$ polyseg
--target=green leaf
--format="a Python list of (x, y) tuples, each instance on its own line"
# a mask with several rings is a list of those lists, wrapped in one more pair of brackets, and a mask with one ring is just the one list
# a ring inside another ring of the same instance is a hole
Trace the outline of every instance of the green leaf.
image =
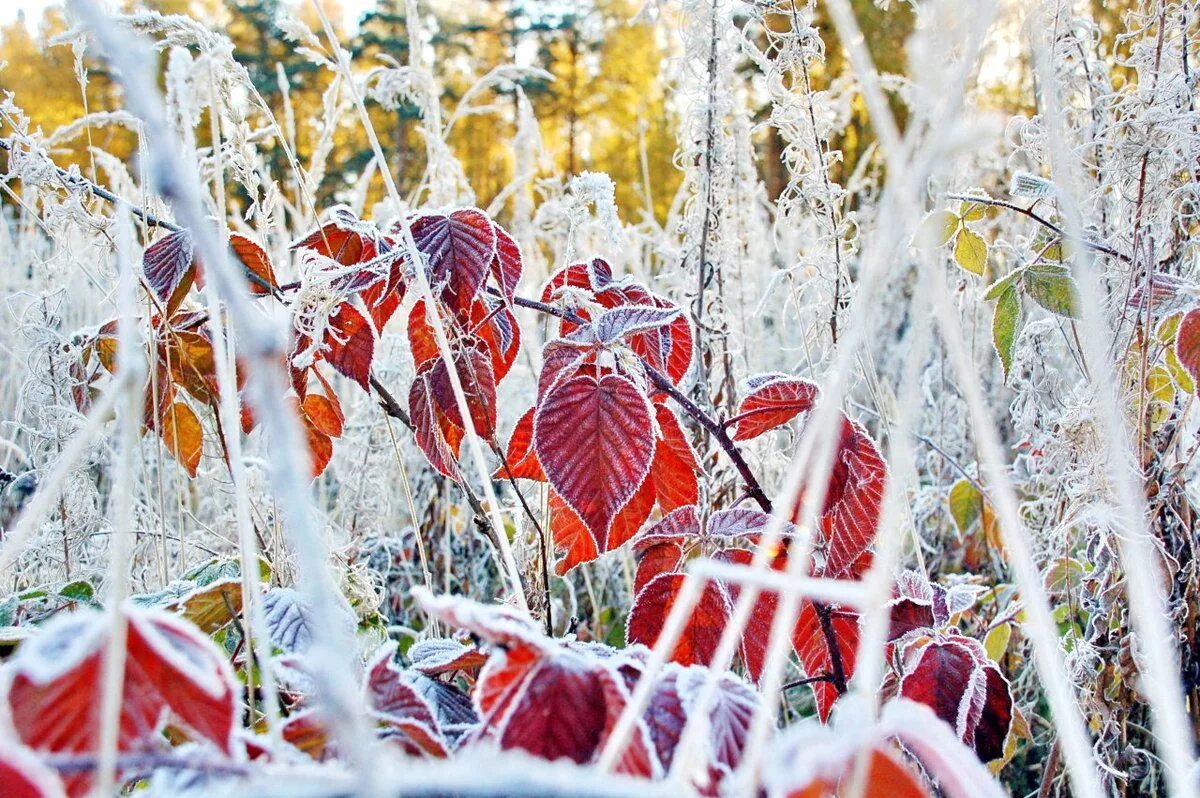
[(1045, 228), (1039, 227), (1031, 244), (1031, 248), (1035, 256), (1040, 256), (1041, 260), (1061, 263), (1066, 258), (1073, 254), (1073, 248), (1061, 237), (1052, 231)]
[(981, 236), (963, 227), (957, 234), (955, 239), (954, 254), (955, 259), (960, 267), (969, 272), (982, 276), (985, 268), (987, 257), (987, 244)]
[(64, 598), (79, 602), (91, 604), (94, 603), (95, 589), (89, 582), (83, 580), (79, 580), (66, 584), (59, 589), (59, 595)]
[(960, 225), (960, 220), (956, 215), (948, 211), (935, 211), (926, 215), (922, 221), (913, 240), (914, 245), (926, 247), (940, 247), (949, 242)]
[(987, 211), (987, 206), (979, 202), (963, 201), (961, 204), (959, 214), (964, 221), (978, 221), (984, 219)]
[(992, 283), (986, 290), (983, 298), (988, 301), (997, 299), (1011, 286), (1020, 278), (1023, 272), (1024, 268), (1018, 268), (1001, 278)]
[(1011, 283), (1001, 294), (995, 308), (992, 323), (992, 336), (994, 346), (1002, 364), (1005, 380), (1009, 377), (1012, 367), (1015, 345), (1022, 324), (1022, 308), (1019, 294), (1015, 285)]
[(21, 602), (17, 595), (10, 595), (0, 601), (0, 627), (14, 626), (16, 614)]
[(960, 533), (966, 535), (978, 521), (982, 510), (983, 500), (980, 493), (971, 482), (964, 478), (954, 483), (949, 492), (948, 499), (948, 504), (951, 515)]
[(1079, 312), (1079, 298), (1076, 284), (1066, 267), (1046, 264), (1037, 264), (1026, 269), (1023, 276), (1023, 283), (1026, 293), (1041, 306), (1052, 313), (1063, 317), (1078, 318)]

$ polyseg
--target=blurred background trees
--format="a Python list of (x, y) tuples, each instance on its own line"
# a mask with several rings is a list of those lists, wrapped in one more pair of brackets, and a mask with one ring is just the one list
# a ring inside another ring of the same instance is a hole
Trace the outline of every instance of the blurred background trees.
[[(668, 97), (680, 55), (652, 14), (675, 15), (674, 7), (633, 0), (418, 0), (443, 91), (443, 113), (448, 117), (468, 87), (494, 67), (514, 63), (544, 71), (495, 83), (489, 97), (474, 100), (493, 110), (476, 125), (468, 119), (456, 125), (449, 140), (480, 205), (486, 206), (514, 177), (512, 141), (517, 125), (520, 95), (529, 99), (545, 151), (545, 174), (571, 175), (586, 170), (606, 172), (615, 180), (619, 211), (634, 223), (650, 214), (663, 223), (681, 180), (675, 158), (679, 110)], [(219, 28), (234, 41), (236, 55), (304, 163), (324, 134), (317, 125), (331, 73), (308, 61), (283, 35), (277, 18), (288, 11), (320, 30), (309, 0), (138, 0), (127, 5), (168, 14), (186, 12)], [(13, 92), (33, 124), (48, 134), (84, 115), (118, 108), (112, 82), (98, 64), (85, 57), (86, 99), (80, 85), (75, 54), (69, 44), (53, 44), (68, 27), (61, 10), (51, 8), (39, 19), (20, 19), (0, 29), (0, 90)], [(406, 0), (359, 1), (366, 10), (349, 14), (337, 0), (323, 2), (358, 70), (409, 60)], [(371, 102), (370, 112), (402, 191), (419, 186), (425, 166), (419, 109), (405, 102), (390, 110)], [(875, 63), (884, 71), (904, 75), (903, 44), (912, 29), (912, 17), (902, 2), (883, 12), (872, 0), (853, 1)], [(323, 205), (353, 189), (370, 159), (369, 146), (356, 124), (337, 129), (317, 199)], [(122, 157), (133, 154), (134, 138), (128, 130), (101, 120), (55, 142), (57, 160), (89, 167), (89, 143)], [(831, 146), (842, 153), (833, 177), (844, 180), (870, 155), (873, 136), (860, 98), (850, 100), (850, 122)], [(819, 3), (813, 21), (825, 34), (826, 59), (811, 72), (814, 90), (834, 88), (848, 64)], [(772, 197), (782, 188), (777, 133), (765, 125), (754, 133), (764, 156), (762, 179)], [(1112, 48), (1112, 33), (1131, 0), (1092, 0), (1102, 31), (1100, 47)], [(996, 101), (1012, 108), (1028, 106), (1031, 98), (1018, 74), (998, 88)], [(268, 140), (261, 148), (273, 173), (287, 180), (288, 163), (281, 142)], [(789, 26), (798, 2), (775, 0), (779, 25)], [(382, 195), (378, 175), (371, 186), (375, 199)]]

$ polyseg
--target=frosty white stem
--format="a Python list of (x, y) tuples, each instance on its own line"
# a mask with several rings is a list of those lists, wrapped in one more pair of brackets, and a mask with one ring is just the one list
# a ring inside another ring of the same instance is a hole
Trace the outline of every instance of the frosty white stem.
[[(271, 657), (270, 637), (259, 594), (258, 541), (253, 527), (245, 464), (242, 455), (241, 420), (238, 398), (234, 339), (227, 338), (219, 300), (211, 285), (206, 285), (203, 293), (208, 312), (219, 395), (219, 407), (235, 500), (235, 519), (237, 526), (243, 609), (243, 630), (247, 655), (247, 686), (253, 685), (254, 664), (257, 660), (268, 732), (277, 741), (281, 730), (279, 703)], [(211, 59), (208, 65), (211, 98), (210, 119), (214, 158), (214, 195), (220, 219), (226, 219), (219, 100)], [(228, 246), (227, 230), (221, 229), (222, 243)], [(253, 708), (253, 690), (249, 690), (251, 707)]]
[(94, 794), (103, 797), (113, 794), (120, 729), (126, 657), (127, 624), (123, 605), (128, 595), (135, 483), (134, 465), (142, 419), (142, 398), (141, 387), (145, 371), (138, 339), (134, 231), (128, 210), (123, 204), (118, 210), (116, 242), (118, 328), (117, 365), (123, 401), (118, 405), (118, 457), (113, 480), (114, 501), (109, 557), (109, 583), (106, 597), (110, 626), (102, 662), (102, 685), (99, 731), (99, 760)]

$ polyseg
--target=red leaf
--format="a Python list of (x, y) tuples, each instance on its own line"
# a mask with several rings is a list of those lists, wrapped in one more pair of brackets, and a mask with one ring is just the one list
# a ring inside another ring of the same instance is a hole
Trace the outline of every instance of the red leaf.
[[(466, 341), (455, 346), (453, 353), (457, 374), (470, 414), (475, 433), (489, 439), (494, 432), (497, 421), (496, 387), (489, 359), (479, 346)], [(430, 370), (430, 386), (441, 415), (458, 428), (465, 430), (466, 426), (452, 385), (449, 369), (440, 357)], [(426, 368), (432, 365), (427, 361)]]
[(1187, 312), (1182, 318), (1176, 331), (1175, 349), (1176, 357), (1192, 379), (1200, 392), (1200, 307)]
[(395, 667), (392, 660), (393, 646), (385, 646), (368, 665), (366, 691), (368, 702), (376, 716), (384, 720), (398, 733), (407, 738), (405, 747), (416, 753), (423, 753), (444, 758), (448, 752), (448, 745), (443, 735), (433, 709), (425, 698), (410, 682), (408, 674)]
[(857, 423), (843, 417), (842, 435), (833, 465), (821, 523), (826, 543), (825, 560), (820, 576), (837, 579), (859, 578), (869, 565), (869, 557), (865, 556), (876, 534), (887, 477), (887, 465), (873, 440)]
[(505, 478), (510, 475), (515, 479), (520, 478), (546, 482), (546, 476), (532, 448), (533, 442), (533, 430), (534, 408), (530, 408), (520, 418), (516, 424), (510, 437), (505, 456), (508, 471), (503, 464), (492, 477), (496, 479)]
[(579, 516), (595, 539), (598, 549), (607, 549), (608, 532), (614, 517), (633, 495), (649, 472), (655, 446), (649, 403), (630, 379), (608, 373), (598, 380), (590, 375), (575, 376), (552, 389), (540, 402), (534, 421), (534, 448), (551, 484)]
[(302, 248), (311, 250), (344, 266), (356, 265), (375, 258), (378, 250), (378, 233), (369, 225), (363, 222), (346, 206), (339, 205), (332, 208), (325, 214), (327, 221), (320, 227), (292, 246), (292, 250)]
[[(237, 258), (247, 271), (258, 277), (261, 281), (274, 288), (279, 288), (269, 256), (259, 244), (246, 236), (236, 233), (231, 233), (229, 239), (230, 246)], [(265, 295), (270, 294), (271, 290), (250, 279), (249, 284), (249, 291), (255, 295)]]
[(613, 520), (604, 551), (611, 551), (623, 545), (636, 535), (648, 518), (655, 504), (655, 483), (649, 479), (644, 479), (638, 489)]
[[(715, 787), (736, 769), (742, 758), (753, 718), (760, 705), (758, 694), (751, 687), (731, 673), (719, 675), (709, 710), (705, 753), (709, 772), (718, 783), (707, 787)], [(684, 668), (672, 663), (665, 668), (656, 682), (643, 718), (664, 770), (670, 767), (685, 724), (698, 709), (700, 694), (710, 673), (699, 667)]]
[(444, 421), (434, 397), (431, 374), (432, 369), (427, 369), (417, 373), (410, 388), (409, 397), (409, 412), (418, 445), (433, 467), (442, 474), (454, 479), (459, 478), (455, 454), (443, 431)]
[(306, 395), (301, 404), (304, 415), (315, 429), (327, 436), (335, 438), (341, 436), (344, 428), (344, 417), (339, 403), (327, 396), (315, 393)]
[[(724, 628), (728, 624), (731, 608), (728, 595), (722, 585), (707, 581), (700, 598), (674, 648), (670, 659), (684, 665), (698, 664), (707, 665), (714, 655)], [(654, 577), (638, 595), (627, 621), (626, 637), (629, 643), (640, 643), (650, 646), (654, 645), (665, 624), (667, 617), (687, 578), (683, 573), (669, 573)]]
[(417, 642), (407, 652), (412, 668), (426, 675), (433, 676), (460, 670), (473, 670), (485, 664), (486, 657), (477, 647), (464, 645), (454, 640), (442, 638), (434, 638)]
[(564, 339), (557, 339), (549, 342), (543, 349), (543, 364), (538, 379), (538, 389), (537, 396), (539, 402), (555, 388), (577, 374), (585, 364), (594, 367), (588, 370), (594, 373), (599, 370), (595, 365), (595, 348)]
[(928, 706), (955, 731), (963, 742), (974, 748), (983, 762), (1001, 757), (1012, 718), (1012, 700), (1007, 681), (975, 641), (958, 635), (934, 640), (918, 645), (915, 650), (906, 653), (906, 659), (911, 663), (900, 683), (900, 695)]
[(800, 413), (811, 410), (817, 398), (818, 390), (815, 384), (805, 380), (780, 375), (755, 384), (753, 390), (743, 398), (732, 421), (737, 423), (733, 440), (749, 440), (785, 424)]
[(516, 288), (520, 281), (523, 271), (523, 258), (519, 244), (499, 225), (493, 222), (493, 228), (496, 238), (496, 255), (490, 265), (491, 272), (499, 285), (504, 296), (509, 303), (513, 301)]
[(645, 586), (656, 577), (663, 574), (678, 571), (685, 560), (685, 553), (681, 544), (669, 541), (650, 544), (639, 552), (638, 566), (634, 582), (635, 594), (640, 593)]
[(430, 275), (430, 281), (446, 306), (459, 311), (466, 311), (480, 291), (497, 254), (497, 235), (495, 226), (483, 212), (475, 209), (460, 209), (448, 215), (428, 214), (419, 216), (411, 222), (411, 232), (417, 248), (424, 256)]
[[(785, 798), (838, 798), (855, 794), (861, 798), (930, 798), (931, 793), (925, 786), (921, 776), (899, 758), (887, 745), (877, 743), (866, 753), (854, 748), (815, 744), (804, 749), (805, 759), (806, 764), (793, 786), (785, 792), (777, 793)], [(865, 753), (867, 759), (860, 782), (856, 780), (856, 770), (861, 753)], [(857, 791), (852, 785), (859, 784)]]
[(547, 303), (557, 300), (563, 288), (581, 288), (593, 294), (603, 289), (612, 281), (611, 267), (604, 259), (597, 258), (586, 262), (577, 262), (561, 268), (552, 275), (543, 289), (541, 301)]
[[(741, 646), (742, 659), (752, 680), (758, 682), (763, 674), (772, 626), (778, 604), (778, 594), (773, 591), (761, 591), (756, 598), (742, 633)], [(741, 549), (732, 549), (720, 552), (714, 557), (735, 564), (748, 566), (752, 563), (754, 552)], [(727, 584), (731, 605), (735, 607), (741, 590), (740, 586), (731, 582)], [(786, 557), (778, 557), (772, 563), (772, 567), (780, 571), (786, 570)]]
[(552, 488), (548, 497), (550, 528), (556, 551), (562, 553), (555, 565), (555, 573), (561, 577), (578, 565), (595, 560), (599, 555), (596, 541), (575, 512)]
[(507, 375), (513, 365), (520, 350), (521, 338), (520, 327), (516, 317), (508, 307), (478, 299), (469, 306), (465, 325), (468, 329), (464, 331), (481, 340), (486, 346), (492, 361), (492, 366), (498, 384)]
[(62, 798), (65, 794), (62, 783), (56, 772), (44, 765), (34, 753), (21, 747), (17, 743), (6, 742), (0, 753), (0, 790), (6, 798)]
[[(827, 639), (822, 629), (816, 606), (806, 599), (802, 604), (793, 636), (793, 644), (806, 676), (813, 677), (833, 674), (833, 656)], [(844, 677), (849, 680), (853, 673), (859, 634), (858, 614), (830, 606), (831, 625), (841, 659)], [(816, 701), (818, 713), (823, 721), (827, 721), (833, 704), (839, 695), (836, 687), (827, 680), (811, 684)]]
[(662, 512), (670, 512), (682, 506), (695, 505), (699, 500), (699, 489), (698, 476), (702, 471), (695, 454), (674, 412), (664, 405), (655, 405), (655, 414), (661, 437), (656, 446), (651, 472), (656, 497)]
[(327, 350), (325, 357), (338, 372), (358, 383), (365, 390), (369, 390), (370, 371), (376, 342), (376, 332), (372, 322), (351, 304), (347, 302), (342, 304), (335, 315), (329, 319), (329, 327), (324, 339)]
[(409, 317), (407, 331), (411, 352), (415, 367), (419, 370), (425, 363), (439, 357), (439, 349), (434, 328), (428, 321), (426, 314), (426, 304), (422, 298), (414, 304)]
[[(128, 622), (125, 669), (118, 742), (120, 752), (142, 751), (167, 744), (161, 732), (167, 714), (197, 739), (207, 740), (227, 755), (231, 754), (237, 703), (235, 681), (223, 654), (191, 625), (171, 615), (129, 606), (123, 610)], [(39, 634), (22, 645), (8, 664), (8, 683), (5, 699), (13, 728), (25, 746), (48, 753), (95, 755), (99, 748), (103, 658), (110, 624), (108, 617), (89, 610), (58, 616), (42, 627)], [(67, 779), (67, 792), (74, 797), (85, 794), (91, 786), (91, 774), (80, 774)]]
[(184, 229), (167, 234), (146, 248), (143, 257), (143, 273), (147, 283), (169, 316), (179, 307), (191, 286), (195, 274), (194, 259), (194, 243), (189, 233)]

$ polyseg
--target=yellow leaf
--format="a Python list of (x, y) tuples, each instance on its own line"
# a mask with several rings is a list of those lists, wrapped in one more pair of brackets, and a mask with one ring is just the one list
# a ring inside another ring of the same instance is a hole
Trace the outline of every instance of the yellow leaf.
[(1003, 657), (1008, 647), (1011, 638), (1012, 626), (1007, 622), (990, 629), (983, 642), (984, 648), (989, 658), (994, 661), (999, 662)]
[(940, 247), (949, 242), (960, 225), (960, 221), (958, 217), (947, 211), (934, 211), (925, 216), (919, 227), (913, 243), (923, 247)]
[(955, 239), (954, 256), (959, 266), (965, 270), (974, 274), (983, 276), (987, 258), (987, 244), (981, 236), (963, 227), (958, 233)]

